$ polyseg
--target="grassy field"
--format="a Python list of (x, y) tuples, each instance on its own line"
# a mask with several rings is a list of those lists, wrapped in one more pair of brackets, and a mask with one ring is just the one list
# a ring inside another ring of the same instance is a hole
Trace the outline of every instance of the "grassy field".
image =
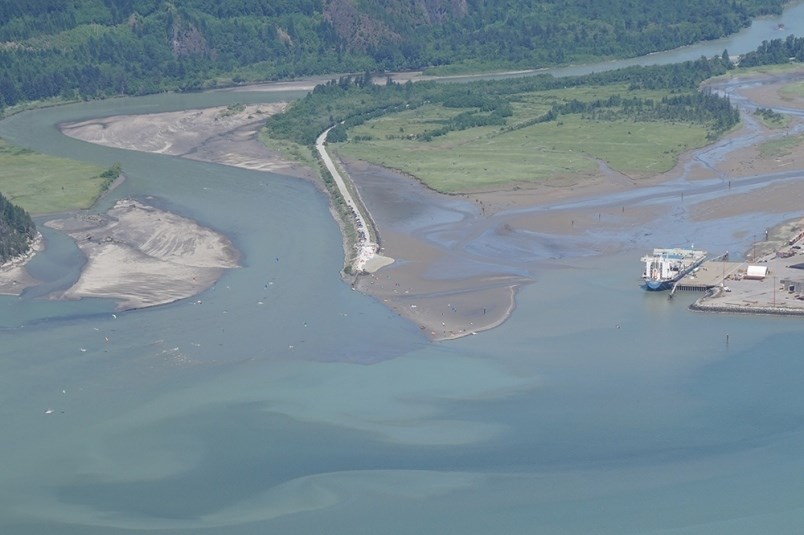
[(761, 158), (778, 158), (792, 153), (794, 149), (798, 147), (804, 140), (804, 136), (798, 135), (786, 136), (764, 142), (759, 147), (759, 154)]
[(99, 175), (106, 170), (100, 167), (66, 159), (41, 154), (9, 145), (0, 139), (0, 191), (10, 200), (32, 214), (37, 214), (84, 208), (88, 208), (102, 192), (107, 180)]
[(785, 74), (800, 71), (803, 64), (796, 62), (790, 62), (792, 63), (765, 65), (750, 67), (738, 67), (728, 72), (727, 74), (713, 77), (708, 80), (708, 82), (718, 82), (739, 77), (743, 78), (755, 75), (776, 74)]
[[(416, 135), (435, 129), (462, 111), (434, 105), (383, 116), (349, 130), (349, 142), (334, 145), (343, 155), (368, 161), (405, 172), (415, 176), (434, 189), (444, 192), (482, 191), (517, 184), (571, 183), (597, 172), (600, 160), (618, 171), (637, 178), (667, 171), (673, 167), (682, 152), (707, 144), (707, 129), (702, 126), (665, 122), (637, 122), (629, 120), (599, 121), (583, 117), (579, 114), (563, 115), (558, 120), (526, 126), (529, 121), (547, 112), (554, 103), (574, 99), (585, 101), (602, 98), (622, 91), (621, 87), (580, 87), (519, 95), (511, 102), (515, 114), (507, 119), (507, 127), (487, 126), (452, 132), (428, 142), (414, 139)], [(645, 98), (660, 98), (661, 94), (644, 91), (633, 94)]]
[(318, 163), (313, 154), (310, 148), (291, 141), (273, 138), (264, 127), (258, 132), (258, 139), (268, 148), (276, 151), (284, 158), (290, 161), (298, 163), (312, 169), (317, 169)]
[(785, 85), (779, 90), (779, 94), (782, 98), (791, 100), (798, 99), (804, 97), (804, 82), (793, 82)]

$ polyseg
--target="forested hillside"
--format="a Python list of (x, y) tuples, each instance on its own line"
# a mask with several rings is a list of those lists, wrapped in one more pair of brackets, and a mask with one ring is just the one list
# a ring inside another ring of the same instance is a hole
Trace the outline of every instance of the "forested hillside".
[(36, 233), (35, 226), (29, 214), (21, 208), (13, 204), (0, 193), (0, 265), (11, 258), (25, 253), (29, 250), (31, 241)]
[(448, 65), (475, 66), (479, 68), (530, 68), (596, 57), (631, 56), (724, 36), (746, 26), (757, 15), (780, 12), (784, 0), (678, 0), (671, 2), (621, 0), (352, 0), (39, 0), (24, 2), (0, 2), (0, 108), (24, 101), (54, 97), (93, 98), (121, 94), (143, 94), (172, 89), (188, 90), (244, 81), (280, 79), (321, 73), (412, 69)]

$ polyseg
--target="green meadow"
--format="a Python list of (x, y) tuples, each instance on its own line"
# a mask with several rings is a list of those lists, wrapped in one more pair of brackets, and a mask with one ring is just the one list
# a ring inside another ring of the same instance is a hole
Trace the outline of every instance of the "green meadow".
[(804, 97), (804, 82), (799, 81), (786, 84), (779, 90), (779, 94), (784, 98), (800, 98)]
[(10, 145), (0, 139), (0, 191), (12, 202), (33, 214), (48, 213), (90, 207), (109, 184), (109, 178), (101, 176), (106, 170), (102, 167), (91, 165), (76, 161), (37, 153)]
[[(349, 129), (349, 142), (332, 144), (343, 155), (375, 163), (413, 175), (435, 190), (449, 193), (497, 189), (515, 184), (530, 185), (574, 182), (598, 171), (600, 162), (635, 179), (671, 170), (682, 152), (706, 145), (708, 129), (703, 125), (666, 121), (636, 121), (621, 117), (604, 119), (578, 114), (562, 115), (555, 121), (533, 123), (535, 119), (547, 112), (554, 104), (571, 100), (591, 101), (624, 92), (620, 86), (585, 86), (516, 95), (511, 100), (513, 116), (509, 117), (506, 126), (485, 126), (453, 131), (428, 141), (416, 139), (417, 135), (439, 128), (463, 110), (431, 104), (411, 110), (381, 116)], [(664, 92), (634, 91), (629, 96), (660, 99)]]
[(792, 122), (791, 117), (787, 115), (777, 114), (770, 115), (768, 114), (754, 113), (755, 117), (767, 128), (776, 130), (781, 129), (788, 128)]
[(794, 135), (792, 136), (786, 136), (766, 141), (759, 145), (759, 154), (761, 158), (766, 158), (766, 159), (783, 157), (789, 154), (804, 142), (804, 136), (798, 135)]
[(258, 139), (268, 148), (276, 151), (284, 158), (293, 162), (297, 162), (302, 165), (314, 169), (318, 166), (317, 161), (309, 147), (288, 140), (271, 137), (266, 128), (262, 128), (258, 133)]

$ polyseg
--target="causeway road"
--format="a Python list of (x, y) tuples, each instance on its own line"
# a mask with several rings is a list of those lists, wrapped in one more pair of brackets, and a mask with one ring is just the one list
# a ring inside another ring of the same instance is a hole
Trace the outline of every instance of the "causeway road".
[(377, 254), (378, 245), (372, 241), (368, 225), (346, 184), (345, 180), (336, 167), (325, 146), (327, 136), (332, 127), (331, 127), (321, 133), (316, 140), (316, 149), (334, 180), (337, 187), (346, 204), (349, 208), (354, 218), (358, 240), (356, 245), (357, 255), (352, 265), (353, 271), (357, 273), (365, 271), (372, 272), (393, 261), (392, 260)]

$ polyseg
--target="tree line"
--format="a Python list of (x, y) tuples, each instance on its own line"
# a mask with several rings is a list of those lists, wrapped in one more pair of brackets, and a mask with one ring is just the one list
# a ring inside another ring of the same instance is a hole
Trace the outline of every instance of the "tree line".
[(804, 61), (804, 39), (791, 35), (784, 39), (776, 39), (769, 41), (763, 41), (757, 49), (744, 55), (740, 59), (740, 67), (750, 67), (764, 65), (789, 63), (791, 60), (800, 61)]
[(739, 112), (726, 98), (715, 95), (707, 91), (703, 91), (680, 95), (665, 96), (658, 100), (648, 98), (613, 96), (606, 99), (596, 99), (590, 102), (584, 102), (574, 99), (562, 104), (556, 104), (544, 115), (534, 120), (532, 124), (557, 120), (564, 114), (580, 114), (583, 119), (602, 121), (631, 120), (636, 121), (668, 121), (709, 126), (709, 139), (715, 139), (721, 134), (739, 123)]
[[(270, 117), (265, 124), (271, 136), (311, 146), (320, 132), (332, 125), (340, 125), (330, 133), (332, 141), (344, 140), (349, 128), (385, 114), (414, 109), (425, 104), (436, 104), (462, 111), (437, 128), (418, 134), (418, 139), (427, 141), (452, 131), (481, 126), (496, 125), (502, 128), (521, 128), (537, 123), (557, 120), (561, 114), (578, 113), (605, 120), (624, 119), (682, 121), (708, 125), (712, 138), (735, 125), (740, 116), (727, 98), (697, 90), (703, 80), (726, 72), (733, 67), (725, 50), (722, 55), (669, 65), (639, 66), (581, 76), (557, 78), (546, 74), (527, 77), (477, 81), (465, 83), (408, 82), (401, 84), (388, 79), (385, 85), (370, 84), (370, 72), (357, 76), (344, 76), (319, 85), (304, 97), (296, 101), (283, 113)], [(623, 86), (622, 93), (604, 100), (559, 102), (543, 115), (517, 125), (508, 125), (516, 95), (581, 86)], [(664, 90), (668, 95), (657, 100), (638, 97), (628, 94), (641, 89)]]
[(36, 227), (31, 217), (25, 210), (9, 201), (5, 196), (0, 193), (0, 264), (20, 255), (27, 253), (36, 234)]
[(168, 90), (193, 90), (246, 81), (279, 79), (326, 73), (416, 69), (448, 65), (476, 66), (482, 68), (533, 68), (575, 61), (639, 55), (727, 35), (745, 27), (758, 15), (780, 12), (785, 0), (680, 0), (672, 2), (597, 1), (591, 0), (484, 0), (411, 2), (407, 0), (193, 0), (38, 0), (34, 2), (0, 2), (0, 108), (27, 101), (57, 97), (66, 99), (145, 94)]

